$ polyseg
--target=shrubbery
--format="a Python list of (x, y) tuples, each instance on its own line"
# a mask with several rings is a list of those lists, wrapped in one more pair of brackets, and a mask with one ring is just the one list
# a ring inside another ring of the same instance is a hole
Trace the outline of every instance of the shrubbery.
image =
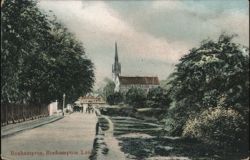
[(134, 87), (130, 88), (127, 92), (125, 96), (126, 98), (126, 103), (135, 107), (143, 107), (145, 105), (146, 97), (146, 93), (143, 89), (139, 88), (132, 88)]
[(116, 93), (110, 94), (107, 98), (107, 103), (111, 105), (115, 105), (120, 103), (123, 102), (124, 99), (122, 93), (118, 92), (114, 92)]
[(170, 99), (168, 94), (166, 90), (160, 87), (156, 87), (158, 88), (154, 88), (150, 89), (147, 95), (147, 100), (146, 105), (149, 107), (158, 108), (156, 107), (167, 109), (171, 101), (171, 99)]
[(201, 113), (198, 117), (191, 118), (187, 121), (183, 131), (183, 136), (191, 137), (192, 138), (196, 138), (208, 144), (220, 147), (224, 147), (224, 149), (233, 148), (236, 146), (239, 146), (235, 148), (242, 148), (245, 146), (241, 146), (247, 139), (247, 128), (243, 127), (244, 125), (245, 127), (247, 122), (245, 122), (243, 117), (236, 111), (232, 109), (231, 108), (227, 109), (221, 107), (218, 107), (214, 108), (210, 108)]

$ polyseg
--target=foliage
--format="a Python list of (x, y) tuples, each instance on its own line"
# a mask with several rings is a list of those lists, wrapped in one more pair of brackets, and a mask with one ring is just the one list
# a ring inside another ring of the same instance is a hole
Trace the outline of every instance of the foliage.
[[(202, 114), (194, 118), (190, 118), (187, 122), (184, 128), (183, 135), (189, 137), (196, 138), (203, 141), (207, 144), (209, 144), (221, 147), (228, 148), (235, 148), (238, 144), (238, 146), (247, 142), (247, 129), (241, 126), (245, 126), (247, 122), (245, 122), (243, 117), (236, 111), (230, 108), (226, 109), (222, 107), (216, 107), (214, 108), (210, 108), (201, 113)], [(247, 146), (241, 146), (243, 148)], [(236, 147), (236, 148), (240, 148), (241, 147)]]
[(146, 95), (145, 91), (143, 89), (139, 88), (131, 87), (133, 88), (130, 88), (127, 92), (125, 96), (126, 97), (125, 100), (126, 98), (126, 103), (135, 107), (141, 107), (145, 105)]
[(123, 94), (119, 92), (114, 92), (116, 93), (110, 94), (107, 98), (107, 103), (111, 105), (115, 105), (120, 103), (123, 102), (124, 97), (123, 99)]
[(5, 1), (2, 7), (2, 25), (1, 30), (2, 34), (1, 75), (1, 85), (2, 89), (1, 98), (1, 103), (48, 103), (56, 99), (61, 100), (63, 93), (66, 93), (66, 100), (68, 104), (78, 98), (79, 96), (91, 91), (94, 81), (93, 64), (86, 56), (82, 44), (78, 42), (72, 34), (54, 18), (49, 17), (44, 13), (39, 10), (34, 1), (26, 1), (14, 0), (12, 1)]
[(103, 97), (107, 100), (107, 99), (109, 96), (114, 94), (115, 84), (113, 81), (107, 78), (105, 79), (106, 83), (105, 87), (103, 89), (102, 93)]
[(171, 101), (171, 99), (170, 99), (168, 94), (166, 90), (160, 87), (156, 87), (158, 88), (154, 88), (150, 89), (147, 95), (147, 105), (150, 107), (155, 107), (153, 108), (160, 107), (166, 109), (169, 105)]
[(231, 42), (234, 35), (230, 36), (231, 35), (222, 34), (219, 38), (217, 42), (210, 40), (206, 40), (202, 42), (200, 47), (198, 48), (191, 49), (189, 53), (180, 59), (180, 63), (176, 65), (176, 71), (171, 75), (169, 84), (170, 88), (169, 90), (175, 106), (169, 110), (168, 116), (174, 120), (174, 124), (180, 124), (172, 132), (178, 135), (181, 135), (184, 125), (191, 114), (194, 117), (199, 115), (202, 112), (210, 107), (217, 106), (221, 106), (224, 108), (232, 107), (247, 120), (249, 111), (248, 104), (249, 106), (249, 54), (249, 49), (238, 44)]
[(171, 80), (171, 75), (169, 78), (165, 80), (161, 80), (160, 83), (160, 87), (166, 90), (169, 90), (171, 87), (171, 83), (169, 83), (172, 79)]

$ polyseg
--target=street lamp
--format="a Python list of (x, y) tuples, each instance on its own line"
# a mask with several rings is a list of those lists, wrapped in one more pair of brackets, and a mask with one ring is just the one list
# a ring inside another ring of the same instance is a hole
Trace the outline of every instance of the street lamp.
[(64, 112), (65, 102), (65, 98), (66, 96), (64, 92), (63, 97), (63, 104), (62, 113), (64, 117)]

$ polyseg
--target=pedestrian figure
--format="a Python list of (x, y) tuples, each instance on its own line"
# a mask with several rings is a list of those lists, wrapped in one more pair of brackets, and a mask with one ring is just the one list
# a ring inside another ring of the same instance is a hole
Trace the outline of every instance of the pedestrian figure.
[(89, 113), (90, 105), (89, 107), (89, 103), (86, 109), (86, 113)]
[(91, 113), (92, 107), (90, 105), (89, 109), (89, 113)]
[(94, 107), (92, 107), (92, 113), (94, 113)]
[(88, 114), (93, 113), (93, 108), (91, 104), (88, 104), (87, 111), (87, 113), (90, 113)]

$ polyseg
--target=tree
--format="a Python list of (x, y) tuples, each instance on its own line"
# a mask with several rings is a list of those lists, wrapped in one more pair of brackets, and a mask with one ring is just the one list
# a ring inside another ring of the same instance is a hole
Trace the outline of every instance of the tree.
[(156, 87), (158, 88), (154, 88), (150, 89), (147, 95), (147, 105), (151, 107), (155, 107), (153, 108), (160, 107), (166, 109), (168, 108), (171, 101), (171, 99), (170, 99), (168, 94), (166, 90), (160, 87)]
[(110, 95), (114, 95), (115, 83), (111, 80), (107, 78), (104, 80), (106, 83), (106, 84), (104, 88), (103, 89), (103, 97), (107, 100)]
[(1, 9), (2, 15), (2, 27), (1, 25), (2, 39), (3, 41), (1, 49), (2, 52), (1, 57), (1, 85), (2, 89), (1, 98), (1, 102), (21, 103), (28, 100), (29, 94), (24, 92), (20, 87), (20, 76), (22, 73), (24, 65), (24, 59), (28, 56), (32, 55), (38, 52), (40, 47), (45, 40), (44, 38), (48, 35), (49, 24), (46, 20), (46, 16), (41, 13), (38, 9), (33, 1), (26, 1), (17, 0), (13, 1), (6, 1), (3, 5)]
[(146, 98), (146, 94), (144, 90), (140, 88), (136, 88), (132, 87), (133, 88), (130, 88), (127, 92), (125, 96), (126, 98), (126, 103), (135, 107), (143, 107), (145, 104)]
[[(49, 83), (43, 83), (44, 86), (41, 86), (41, 89), (48, 88), (49, 92), (45, 98), (44, 96), (44, 100), (47, 100), (48, 98), (59, 99), (65, 92), (67, 95), (67, 102), (71, 102), (75, 101), (78, 97), (87, 93), (91, 91), (94, 81), (93, 64), (86, 56), (82, 44), (78, 42), (72, 34), (68, 32), (67, 28), (53, 20), (51, 23), (52, 28), (51, 32), (51, 44), (47, 46), (47, 54), (45, 59), (47, 66), (45, 73), (46, 78), (49, 80)], [(42, 93), (42, 94), (43, 96), (46, 94)]]
[(80, 96), (85, 94), (91, 91), (94, 81), (93, 63), (87, 58), (83, 47), (67, 29), (54, 18), (49, 17), (38, 9), (34, 1), (29, 1), (15, 0), (13, 1), (6, 1), (2, 7), (2, 30), (3, 37), (1, 60), (1, 85), (2, 89), (1, 98), (1, 103), (49, 103), (50, 101), (62, 99), (63, 92), (67, 94), (67, 102), (69, 103), (74, 101)]
[[(233, 35), (222, 34), (216, 42), (210, 40), (206, 40), (202, 42), (200, 47), (198, 48), (191, 49), (189, 53), (180, 59), (180, 63), (176, 65), (176, 71), (171, 75), (170, 88), (170, 92), (176, 106), (169, 110), (169, 117), (171, 117), (178, 126), (174, 129), (173, 133), (180, 135), (187, 120), (191, 117), (195, 117), (205, 110), (211, 107), (221, 106), (225, 108), (231, 107), (242, 115), (246, 122), (248, 118), (249, 108), (248, 109), (249, 101), (249, 49), (238, 44), (232, 42)], [(245, 127), (248, 128), (248, 124), (247, 122)]]

